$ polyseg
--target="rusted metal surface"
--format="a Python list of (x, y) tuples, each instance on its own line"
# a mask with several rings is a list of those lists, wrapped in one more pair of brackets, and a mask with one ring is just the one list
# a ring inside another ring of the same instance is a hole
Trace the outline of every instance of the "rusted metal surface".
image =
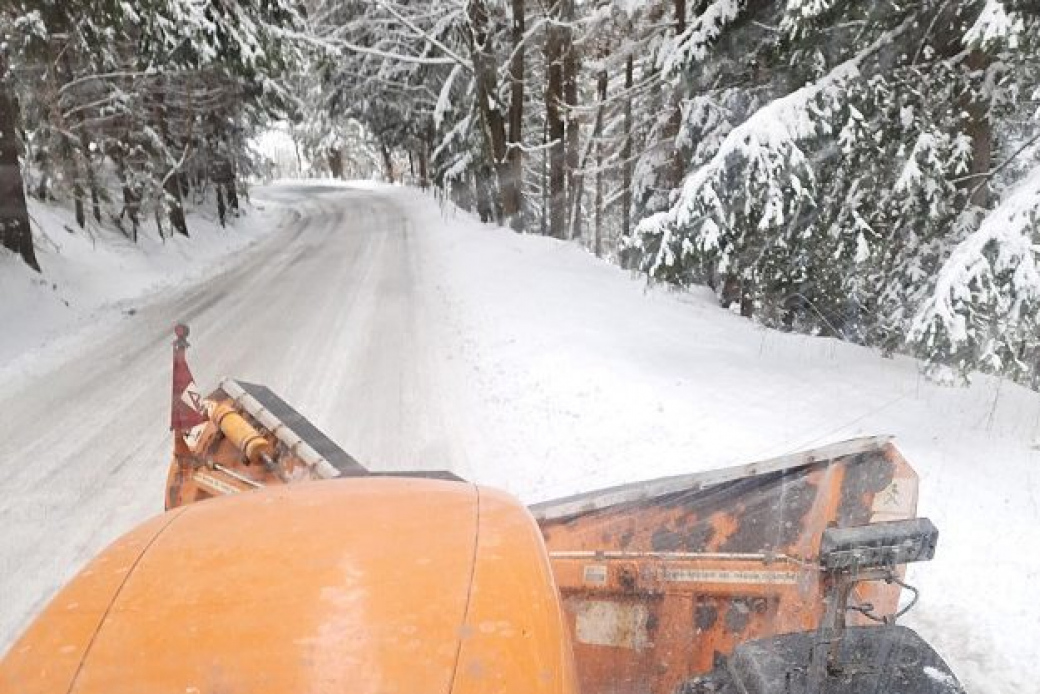
[(174, 431), (174, 454), (167, 478), (166, 509), (170, 509), (217, 496), (225, 496), (268, 486), (342, 477), (401, 476), (459, 480), (452, 473), (436, 471), (380, 473), (370, 471), (345, 452), (288, 404), (264, 386), (225, 379), (220, 386), (200, 402), (204, 417), (202, 423), (189, 431)]
[[(871, 439), (834, 446), (789, 460), (741, 467), (740, 475), (683, 476), (535, 506), (568, 618), (582, 691), (598, 694), (668, 694), (689, 677), (709, 671), (718, 659), (746, 640), (817, 628), (824, 608), (818, 558), (823, 530), (915, 516), (918, 478), (887, 439)], [(871, 602), (880, 616), (895, 612), (899, 587), (874, 583), (861, 585), (852, 599), (854, 603)]]

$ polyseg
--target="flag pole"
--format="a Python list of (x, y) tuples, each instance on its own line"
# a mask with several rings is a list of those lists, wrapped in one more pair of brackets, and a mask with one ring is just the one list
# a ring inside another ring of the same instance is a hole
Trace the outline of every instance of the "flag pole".
[(186, 351), (190, 344), (187, 339), (190, 333), (188, 325), (181, 323), (174, 325), (172, 376), (171, 411), (170, 429), (173, 433), (173, 459), (167, 484), (168, 494), (165, 507), (169, 509), (179, 505), (177, 497), (184, 482), (196, 465), (196, 457), (185, 436), (196, 426), (206, 420), (206, 416), (184, 401), (185, 395), (189, 390), (194, 391), (195, 387), (194, 380), (186, 360)]
[(171, 430), (175, 432), (175, 439), (182, 439), (185, 430), (178, 415), (178, 402), (181, 396), (178, 387), (183, 388), (183, 375), (182, 371), (186, 366), (186, 351), (190, 344), (187, 339), (190, 333), (189, 325), (182, 323), (177, 323), (174, 327), (173, 355), (171, 413)]

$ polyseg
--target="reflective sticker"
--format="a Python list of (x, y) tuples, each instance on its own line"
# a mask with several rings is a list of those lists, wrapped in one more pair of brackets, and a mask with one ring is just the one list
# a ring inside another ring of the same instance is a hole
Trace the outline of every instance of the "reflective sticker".
[(180, 395), (180, 399), (184, 404), (201, 414), (205, 413), (205, 409), (203, 405), (201, 393), (195, 383), (190, 381)]
[(691, 582), (737, 584), (797, 584), (799, 574), (795, 572), (761, 571), (751, 570), (725, 570), (703, 569), (669, 568), (664, 570), (664, 580), (672, 582)]
[(912, 480), (898, 477), (894, 477), (886, 488), (875, 494), (872, 509), (871, 522), (912, 518), (916, 515), (916, 501), (915, 497), (916, 483)]
[(195, 449), (198, 445), (201, 436), (206, 427), (206, 421), (191, 428), (184, 437), (184, 440), (190, 448)]
[(239, 488), (222, 480), (200, 471), (193, 474), (193, 480), (198, 484), (206, 488), (210, 492), (223, 495), (234, 494), (241, 491)]
[(600, 585), (606, 585), (608, 577), (608, 571), (606, 565), (593, 565), (584, 565), (583, 579), (585, 584)]

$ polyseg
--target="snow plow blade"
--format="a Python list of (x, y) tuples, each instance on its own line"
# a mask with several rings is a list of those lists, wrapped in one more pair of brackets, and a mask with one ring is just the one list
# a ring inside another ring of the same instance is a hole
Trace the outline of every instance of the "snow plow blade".
[(189, 432), (178, 432), (174, 439), (174, 458), (167, 473), (166, 510), (217, 496), (224, 496), (278, 484), (344, 477), (380, 476), (420, 477), (458, 481), (457, 475), (447, 471), (373, 472), (354, 459), (281, 398), (264, 386), (228, 378), (202, 402), (206, 418)]
[[(827, 528), (847, 528), (915, 517), (918, 478), (888, 438), (864, 438), (751, 465), (648, 481), (537, 504), (530, 508), (542, 530), (570, 628), (581, 690), (598, 694), (633, 692), (672, 694), (689, 679), (712, 670), (741, 643), (782, 634), (816, 631), (822, 624), (831, 585), (828, 567), (821, 565), (821, 542)], [(880, 579), (854, 585), (850, 604), (862, 607), (853, 624), (891, 617), (897, 609), (900, 586)], [(894, 555), (892, 569), (911, 559)]]

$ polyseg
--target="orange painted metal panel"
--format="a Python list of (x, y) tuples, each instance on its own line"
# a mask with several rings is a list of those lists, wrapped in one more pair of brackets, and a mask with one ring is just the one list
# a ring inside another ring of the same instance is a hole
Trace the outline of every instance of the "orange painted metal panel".
[(4, 694), (64, 694), (68, 692), (91, 643), (111, 604), (141, 556), (152, 542), (183, 510), (177, 510), (147, 522), (115, 542), (103, 553), (94, 559), (66, 586), (54, 598), (18, 641), (14, 643), (0, 664), (0, 691)]
[(454, 694), (576, 694), (577, 686), (567, 629), (551, 570), (538, 527), (525, 508), (520, 514), (518, 501), (501, 492), (481, 487), (479, 501), (480, 515), (473, 583), (453, 690)]
[[(796, 467), (740, 477), (704, 487), (689, 486), (650, 497), (635, 490), (632, 500), (600, 505), (591, 498), (558, 502), (573, 512), (542, 519), (540, 523), (566, 611), (581, 691), (593, 694), (672, 694), (683, 681), (710, 670), (719, 658), (730, 653), (737, 644), (760, 637), (817, 628), (823, 611), (823, 587), (818, 562), (820, 537), (829, 525), (845, 527), (915, 516), (918, 478), (891, 443), (834, 459), (812, 459)], [(873, 583), (857, 587), (856, 603), (872, 603), (880, 616), (894, 613), (899, 593), (898, 586)], [(609, 490), (604, 499), (624, 498)]]
[[(447, 692), (451, 682), (472, 570), (476, 524), (476, 490), (470, 485), (427, 481), (372, 479), (285, 486), (192, 505), (184, 509), (138, 563), (94, 636), (91, 627), (59, 618), (52, 606), (1, 667), (5, 681), (20, 685), (7, 691), (88, 694), (173, 694), (246, 691), (252, 694), (298, 692)], [(53, 643), (69, 641), (79, 650), (94, 638), (73, 687), (55, 680), (54, 687), (31, 676), (31, 667), (41, 667)], [(65, 593), (93, 595), (95, 589), (80, 576)], [(108, 552), (98, 561), (111, 563)]]
[(192, 504), (158, 518), (110, 547), (64, 590), (0, 664), (2, 694), (269, 694), (495, 692), (574, 694), (574, 676), (565, 623), (540, 533), (528, 510), (509, 496), (463, 483), (401, 478), (358, 478), (278, 486)]

